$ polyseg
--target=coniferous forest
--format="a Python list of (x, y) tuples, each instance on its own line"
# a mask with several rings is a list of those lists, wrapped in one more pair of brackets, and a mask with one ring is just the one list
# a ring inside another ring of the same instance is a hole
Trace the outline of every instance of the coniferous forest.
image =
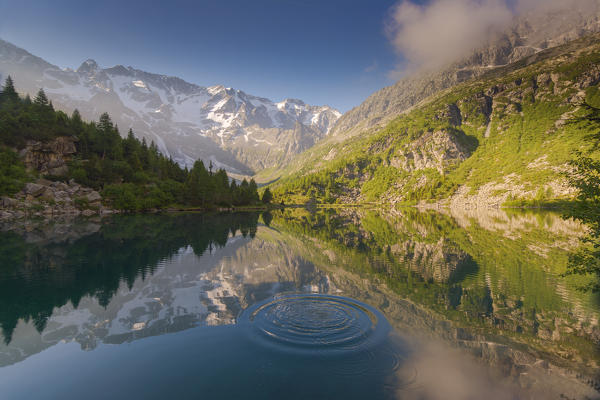
[(107, 113), (102, 114), (98, 122), (84, 122), (76, 109), (71, 116), (55, 109), (42, 89), (34, 99), (19, 96), (12, 79), (8, 77), (0, 94), (0, 195), (11, 195), (19, 191), (26, 182), (34, 179), (19, 158), (18, 151), (24, 148), (28, 141), (47, 142), (59, 137), (74, 137), (78, 151), (70, 162), (68, 172), (63, 176), (46, 176), (50, 179), (67, 181), (73, 179), (79, 184), (99, 190), (112, 208), (133, 211), (161, 208), (174, 205), (190, 207), (209, 208), (215, 206), (239, 206), (256, 204), (260, 201), (255, 180), (237, 182), (229, 178), (224, 169), (213, 171), (212, 162), (208, 169), (201, 160), (195, 162), (191, 170), (181, 167), (169, 157), (162, 155), (153, 141), (148, 145), (145, 139), (139, 140), (130, 129), (124, 139)]

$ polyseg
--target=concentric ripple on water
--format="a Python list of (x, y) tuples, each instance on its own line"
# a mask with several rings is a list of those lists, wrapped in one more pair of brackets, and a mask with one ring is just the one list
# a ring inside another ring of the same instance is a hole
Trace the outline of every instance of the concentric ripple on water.
[(371, 307), (352, 299), (336, 296), (317, 294), (289, 294), (276, 297), (255, 305), (244, 312), (239, 322), (249, 323), (262, 339), (293, 347), (311, 350), (324, 351), (324, 350), (341, 351), (362, 349), (379, 340), (383, 340), (388, 332), (388, 324), (380, 313)]

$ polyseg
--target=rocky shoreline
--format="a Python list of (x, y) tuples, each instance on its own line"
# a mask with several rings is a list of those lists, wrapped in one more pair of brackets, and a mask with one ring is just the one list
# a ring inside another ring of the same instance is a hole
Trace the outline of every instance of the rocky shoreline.
[(75, 216), (87, 216), (118, 213), (118, 211), (105, 207), (102, 203), (102, 196), (96, 191), (90, 188), (82, 186), (71, 180), (67, 183), (43, 179), (39, 179), (34, 182), (26, 183), (23, 189), (12, 197), (0, 197), (0, 220), (7, 220), (36, 217)]

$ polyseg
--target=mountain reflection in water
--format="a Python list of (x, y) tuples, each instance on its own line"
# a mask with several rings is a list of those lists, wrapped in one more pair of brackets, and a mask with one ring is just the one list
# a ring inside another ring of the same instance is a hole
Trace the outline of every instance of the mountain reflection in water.
[[(281, 398), (281, 390), (287, 390), (286, 397), (447, 399), (452, 398), (600, 398), (598, 296), (575, 290), (584, 277), (562, 277), (569, 250), (576, 248), (582, 227), (551, 214), (462, 213), (453, 215), (409, 210), (386, 215), (364, 209), (310, 212), (299, 208), (259, 215), (253, 213), (120, 216), (102, 220), (79, 220), (3, 227), (0, 237), (0, 321), (3, 339), (0, 345), (0, 398), (107, 397), (166, 397), (173, 394), (173, 384), (181, 396)], [(371, 334), (373, 315), (392, 328), (376, 341)], [(251, 310), (261, 310), (259, 322), (245, 323)], [(35, 390), (41, 385), (53, 387), (45, 397)], [(266, 337), (269, 343), (293, 342), (294, 346), (263, 345)], [(339, 351), (339, 341), (348, 341), (349, 351)]]

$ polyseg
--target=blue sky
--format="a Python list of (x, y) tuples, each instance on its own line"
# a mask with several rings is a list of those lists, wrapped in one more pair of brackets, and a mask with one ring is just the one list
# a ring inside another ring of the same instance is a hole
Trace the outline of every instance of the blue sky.
[(102, 66), (121, 64), (153, 72), (177, 76), (203, 86), (222, 84), (277, 101), (287, 97), (299, 98), (311, 104), (328, 104), (344, 111), (356, 106), (377, 89), (392, 84), (389, 73), (398, 62), (398, 57), (384, 32), (384, 22), (395, 0), (202, 0), (194, 1), (176, 0), (162, 2), (114, 0), (90, 1), (56, 0), (52, 1), (0, 0), (0, 38), (13, 43), (59, 66), (77, 68), (86, 58), (93, 58)]

